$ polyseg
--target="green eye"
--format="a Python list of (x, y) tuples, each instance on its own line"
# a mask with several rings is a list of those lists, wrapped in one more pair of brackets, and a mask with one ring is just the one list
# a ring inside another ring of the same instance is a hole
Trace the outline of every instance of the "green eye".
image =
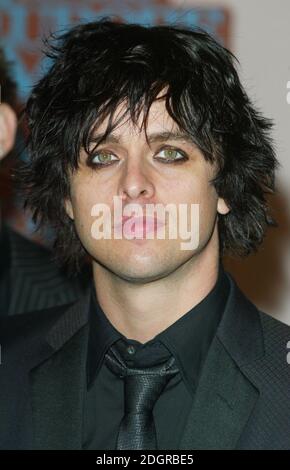
[(167, 159), (175, 159), (177, 154), (178, 154), (178, 151), (171, 149), (166, 149), (165, 151), (164, 149), (164, 154)]
[(101, 151), (97, 153), (92, 157), (92, 163), (99, 165), (111, 163), (111, 157), (114, 156), (113, 154), (108, 152), (102, 151)]
[(158, 156), (164, 153), (164, 157), (157, 157), (161, 159), (159, 160), (172, 161), (185, 160), (186, 158), (186, 157), (183, 152), (180, 151), (176, 149), (170, 148), (169, 148), (161, 150), (158, 154)]

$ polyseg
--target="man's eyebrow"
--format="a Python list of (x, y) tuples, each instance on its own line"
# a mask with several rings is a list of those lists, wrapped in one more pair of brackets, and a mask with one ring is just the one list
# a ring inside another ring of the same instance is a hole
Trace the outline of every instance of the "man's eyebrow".
[[(195, 145), (193, 138), (184, 132), (178, 131), (169, 132), (168, 130), (163, 132), (159, 132), (147, 134), (148, 143), (163, 142), (170, 140), (173, 141), (183, 141)], [(118, 135), (113, 133), (104, 138), (104, 134), (94, 134), (90, 140), (90, 142), (97, 143), (113, 143), (118, 144), (122, 142), (122, 135)]]

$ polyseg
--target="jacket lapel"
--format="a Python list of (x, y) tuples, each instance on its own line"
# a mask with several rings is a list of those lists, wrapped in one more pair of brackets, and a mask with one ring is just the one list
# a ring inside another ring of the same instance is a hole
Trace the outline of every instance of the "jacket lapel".
[(234, 449), (242, 431), (256, 402), (258, 395), (257, 391), (238, 369), (219, 341), (216, 338), (213, 343), (204, 366), (204, 372), (201, 377), (194, 403), (188, 418), (187, 425), (179, 446), (180, 449)]
[(197, 389), (196, 394), (180, 444), (178, 449), (235, 449), (245, 426), (257, 402), (259, 395), (258, 388), (247, 375), (247, 365), (263, 356), (264, 352), (262, 332), (258, 310), (241, 292), (230, 275), (227, 274), (231, 285), (229, 297), (224, 314), (206, 359)]
[(32, 409), (33, 449), (81, 449), (82, 441), (82, 411), (86, 369), (85, 365), (86, 359), (88, 328), (88, 306), (90, 290), (88, 289), (84, 297), (65, 311), (51, 329), (46, 337), (46, 341), (51, 349), (51, 354), (45, 361), (37, 364), (30, 370), (31, 404)]

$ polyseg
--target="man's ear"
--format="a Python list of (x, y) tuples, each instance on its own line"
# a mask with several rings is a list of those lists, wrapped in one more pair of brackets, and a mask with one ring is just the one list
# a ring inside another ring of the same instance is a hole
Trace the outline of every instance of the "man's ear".
[(66, 212), (69, 217), (73, 220), (74, 220), (74, 216), (72, 204), (70, 198), (67, 198), (64, 203)]
[(9, 104), (4, 103), (0, 105), (0, 159), (2, 158), (11, 151), (14, 145), (16, 131), (17, 125), (17, 118), (15, 113)]
[(230, 207), (228, 206), (223, 198), (218, 198), (217, 210), (219, 214), (224, 215), (225, 215), (230, 211)]

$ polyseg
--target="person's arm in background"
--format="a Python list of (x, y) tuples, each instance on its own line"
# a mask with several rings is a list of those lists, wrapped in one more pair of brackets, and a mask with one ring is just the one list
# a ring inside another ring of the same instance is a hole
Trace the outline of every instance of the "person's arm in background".
[[(17, 119), (16, 114), (10, 105), (3, 102), (0, 106), (0, 160), (4, 158), (12, 149), (14, 145), (16, 131), (17, 125)], [(0, 232), (2, 228), (1, 215), (1, 200), (0, 203)]]
[(0, 106), (0, 160), (12, 150), (14, 144), (17, 122), (16, 115), (11, 106), (3, 102)]
[[(12, 149), (14, 145), (15, 138), (17, 125), (17, 118), (15, 112), (9, 104), (5, 103), (1, 103), (0, 106), (0, 160), (2, 160)], [(0, 206), (0, 231), (1, 229), (1, 204)]]

